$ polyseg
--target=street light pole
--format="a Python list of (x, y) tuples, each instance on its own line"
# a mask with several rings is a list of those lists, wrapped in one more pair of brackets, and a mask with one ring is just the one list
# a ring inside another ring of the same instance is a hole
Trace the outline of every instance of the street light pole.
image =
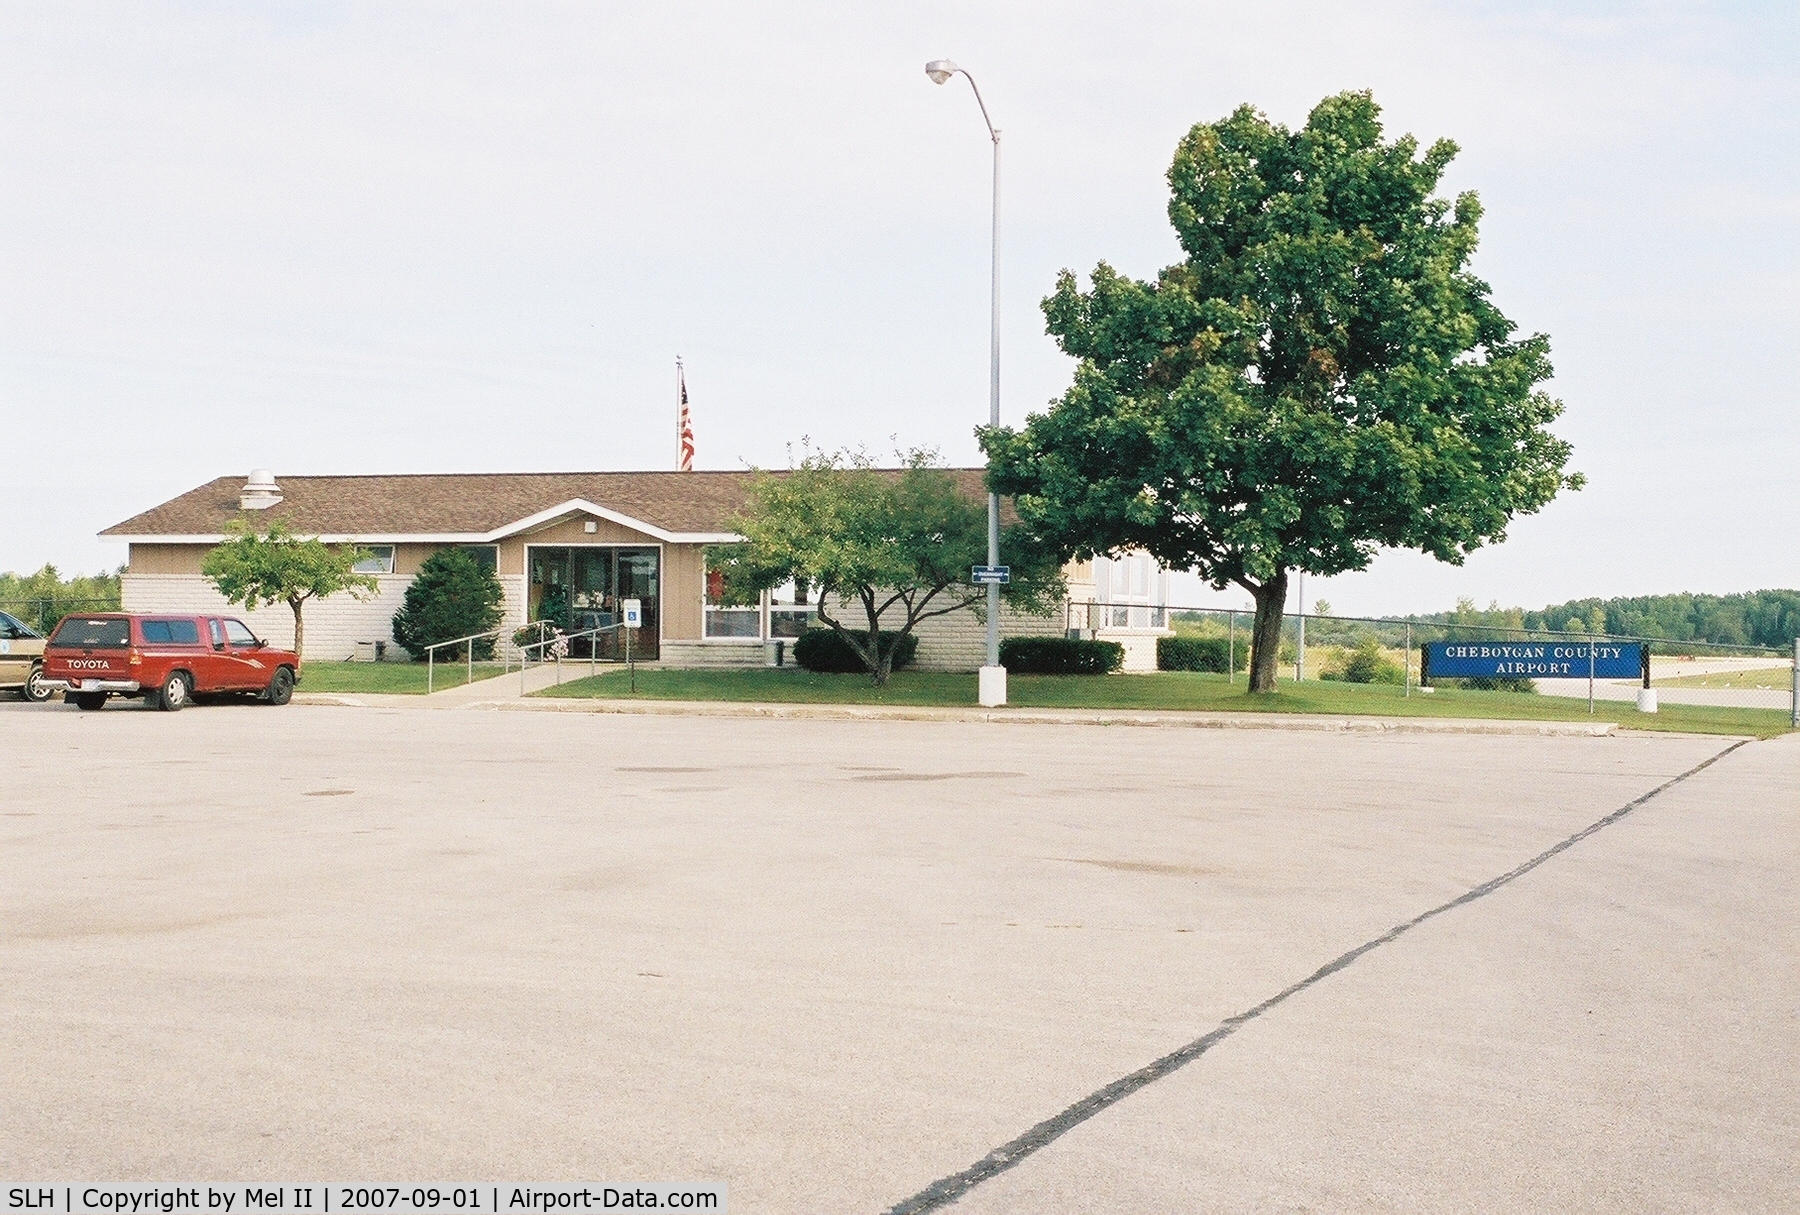
[[(993, 148), (991, 267), (990, 366), (990, 426), (1000, 426), (1000, 226), (1001, 132), (994, 127), (973, 76), (947, 59), (927, 63), (925, 71), (933, 83), (942, 84), (958, 73), (969, 81), (990, 136)], [(987, 587), (986, 662), (979, 674), (979, 701), (986, 708), (1006, 704), (1006, 672), (999, 659), (1000, 586), (992, 581)], [(999, 566), (999, 495), (990, 491), (988, 505), (988, 566)]]

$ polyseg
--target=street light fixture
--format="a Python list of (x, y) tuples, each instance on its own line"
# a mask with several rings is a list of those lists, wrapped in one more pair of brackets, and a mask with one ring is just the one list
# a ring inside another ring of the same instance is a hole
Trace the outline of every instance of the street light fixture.
[[(925, 67), (926, 75), (940, 86), (959, 73), (969, 81), (990, 134), (993, 147), (990, 394), (990, 425), (997, 427), (1000, 423), (1000, 379), (999, 289), (1001, 132), (993, 126), (973, 76), (948, 59), (929, 62)], [(1006, 704), (1006, 672), (999, 659), (998, 625), (1000, 605), (999, 585), (991, 581), (988, 585), (986, 663), (979, 672), (979, 701), (985, 707), (997, 706)], [(988, 508), (988, 566), (999, 565), (999, 495), (990, 492)]]

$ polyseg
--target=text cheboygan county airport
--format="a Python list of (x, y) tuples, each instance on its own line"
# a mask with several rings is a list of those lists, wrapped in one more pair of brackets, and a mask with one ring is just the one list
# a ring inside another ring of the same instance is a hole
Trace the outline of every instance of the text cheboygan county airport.
[[(1444, 654), (1449, 658), (1501, 660), (1495, 668), (1495, 674), (1526, 676), (1585, 676), (1590, 652), (1587, 646), (1529, 645), (1462, 645), (1445, 647)], [(1596, 662), (1616, 661), (1623, 656), (1623, 647), (1596, 645), (1592, 650)]]

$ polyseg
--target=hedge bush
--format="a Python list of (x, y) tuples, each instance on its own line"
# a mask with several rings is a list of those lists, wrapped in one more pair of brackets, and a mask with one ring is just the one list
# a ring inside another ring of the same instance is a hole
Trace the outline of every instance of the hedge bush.
[(1433, 686), (1448, 688), (1460, 688), (1465, 690), (1496, 691), (1536, 694), (1539, 690), (1535, 681), (1529, 678), (1476, 676), (1457, 678), (1435, 678), (1430, 681)]
[(1326, 670), (1320, 678), (1360, 684), (1402, 684), (1406, 676), (1401, 666), (1386, 658), (1379, 641), (1374, 638), (1366, 638), (1345, 656), (1341, 667)]
[(1236, 671), (1248, 670), (1249, 656), (1248, 637), (1234, 645), (1226, 638), (1172, 636), (1159, 638), (1157, 646), (1157, 665), (1159, 670), (1227, 673), (1228, 663), (1234, 662)]
[[(427, 646), (495, 629), (501, 619), (504, 594), (496, 574), (462, 549), (445, 549), (426, 559), (405, 593), (403, 604), (392, 620), (393, 637), (416, 661), (425, 659)], [(474, 659), (492, 658), (494, 647), (492, 638), (474, 642)], [(464, 657), (459, 651), (439, 651), (439, 660)]]
[(1021, 637), (1003, 640), (1000, 645), (1000, 661), (1009, 673), (1092, 675), (1105, 674), (1120, 669), (1123, 659), (1123, 646), (1116, 642), (1050, 637)]
[[(846, 640), (833, 629), (821, 627), (807, 629), (793, 642), (793, 655), (796, 662), (809, 671), (824, 673), (869, 674), (866, 664)], [(897, 671), (909, 666), (915, 657), (918, 644), (918, 637), (910, 632), (904, 635), (884, 633), (882, 637), (882, 649), (892, 654), (891, 669)], [(868, 645), (868, 633), (864, 630), (847, 630), (861, 645)]]

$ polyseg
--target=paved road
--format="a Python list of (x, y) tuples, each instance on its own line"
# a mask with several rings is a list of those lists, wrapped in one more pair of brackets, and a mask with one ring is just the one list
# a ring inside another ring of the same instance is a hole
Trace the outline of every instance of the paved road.
[[(725, 1179), (736, 1212), (883, 1211), (1400, 924), (1516, 866), (1723, 749), (1716, 738), (1401, 736), (234, 706), (165, 714), (0, 705), (0, 745), (13, 785), (0, 815), (0, 1172), (27, 1179)], [(1255, 1018), (1212, 1049), (971, 1189), (953, 1211), (1792, 1210), (1800, 1203), (1800, 843), (1796, 739), (1746, 746), (1491, 894), (1428, 920)]]
[[(1789, 712), (1792, 706), (1792, 686), (1783, 685), (1764, 688), (1720, 689), (1656, 686), (1659, 703), (1758, 708)], [(1594, 690), (1595, 700), (1603, 702), (1635, 702), (1642, 685), (1640, 680), (1595, 680)], [(1540, 694), (1586, 699), (1589, 693), (1586, 680), (1542, 679), (1535, 681)]]

